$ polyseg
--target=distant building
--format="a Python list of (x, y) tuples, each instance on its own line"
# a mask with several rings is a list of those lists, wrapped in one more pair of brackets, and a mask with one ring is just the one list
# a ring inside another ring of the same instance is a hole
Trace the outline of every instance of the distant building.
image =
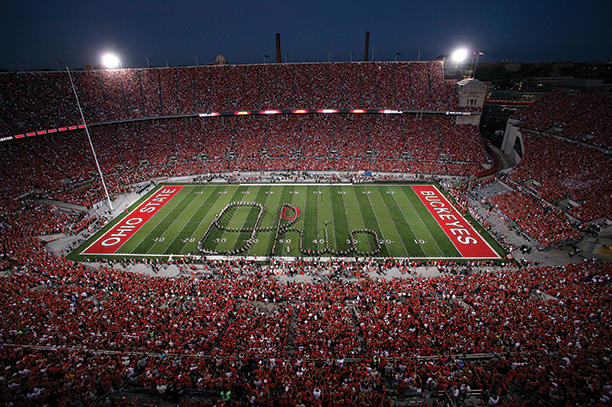
[(523, 63), (506, 63), (505, 66), (504, 66), (507, 71), (512, 72), (519, 72), (522, 68)]
[(224, 56), (222, 54), (218, 54), (216, 57), (215, 62), (214, 61), (213, 65), (227, 65), (228, 63)]
[(538, 91), (558, 89), (578, 89), (585, 90), (589, 89), (606, 88), (611, 85), (604, 84), (604, 79), (576, 78), (572, 76), (553, 76), (551, 77), (533, 77), (517, 80), (514, 83), (513, 89), (519, 91)]

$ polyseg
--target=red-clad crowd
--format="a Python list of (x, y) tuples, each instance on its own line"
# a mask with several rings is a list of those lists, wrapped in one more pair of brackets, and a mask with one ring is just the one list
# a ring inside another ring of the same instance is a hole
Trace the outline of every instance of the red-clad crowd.
[[(170, 119), (95, 126), (90, 127), (90, 134), (109, 192), (113, 195), (126, 191), (126, 185), (151, 178), (237, 171), (337, 170), (346, 171), (413, 172), (417, 174), (468, 175), (481, 170), (487, 159), (483, 143), (475, 127), (458, 125), (445, 116), (423, 119), (406, 115), (299, 115), (235, 117), (220, 117), (203, 120), (190, 118)], [(10, 198), (34, 191), (37, 195), (88, 207), (104, 198), (104, 190), (100, 182), (89, 142), (83, 130), (1, 143), (4, 176), (0, 182), (2, 196)]]
[(546, 200), (551, 203), (556, 203), (565, 199), (570, 199), (580, 206), (571, 205), (569, 212), (583, 222), (587, 222), (602, 217), (609, 217), (612, 213), (612, 197), (609, 187), (612, 183), (612, 162), (603, 154), (590, 148), (573, 144), (547, 136), (525, 131), (522, 135), (526, 146), (524, 156), (514, 172), (510, 173), (510, 178), (519, 183), (531, 181), (527, 187), (538, 193)]
[[(291, 406), (390, 405), (391, 398), (421, 397), (423, 405), (479, 393), (485, 403), (510, 406), (549, 403), (556, 405), (609, 404), (612, 389), (610, 288), (612, 265), (589, 260), (566, 266), (451, 274), (435, 278), (414, 277), (390, 280), (356, 279), (293, 283), (278, 281), (273, 274), (240, 262), (213, 265), (227, 271), (214, 275), (173, 278), (151, 277), (108, 268), (92, 269), (48, 254), (33, 235), (41, 233), (39, 218), (9, 214), (2, 225), (6, 249), (2, 264), (4, 276), (0, 281), (1, 324), (0, 399), (9, 406), (44, 405), (102, 405), (109, 398), (119, 405), (133, 405), (120, 395), (137, 391), (185, 405), (205, 405), (210, 398), (219, 400), (216, 405)], [(292, 272), (310, 272), (313, 264), (291, 265)]]
[(521, 120), (521, 127), (542, 132), (554, 128), (556, 132), (565, 137), (608, 149), (612, 148), (612, 125), (610, 121), (612, 114), (612, 100), (603, 92), (556, 90), (535, 102), (530, 106), (514, 114), (511, 118)]
[[(215, 274), (173, 278), (151, 277), (105, 267), (94, 269), (48, 254), (35, 236), (56, 231), (75, 219), (48, 206), (32, 204), (6, 213), (0, 225), (3, 249), (0, 294), (2, 321), (0, 325), (0, 398), (7, 406), (36, 405), (101, 405), (111, 398), (118, 405), (135, 403), (119, 395), (135, 391), (188, 405), (206, 405), (208, 399), (219, 399), (218, 405), (290, 406), (389, 405), (392, 398), (421, 397), (424, 404), (479, 393), (485, 402), (506, 405), (609, 403), (612, 383), (610, 283), (612, 279), (612, 265), (589, 260), (566, 266), (523, 269), (508, 268), (490, 272), (448, 273), (436, 278), (411, 277), (387, 281), (364, 278), (372, 262), (315, 266), (310, 262), (285, 265), (292, 274), (341, 275), (361, 277), (299, 284), (277, 280), (276, 273), (243, 261), (209, 263)], [(411, 273), (405, 264), (391, 261), (384, 268), (399, 267), (403, 273)], [(450, 271), (456, 267), (439, 264), (439, 269)]]
[(584, 234), (580, 231), (575, 229), (569, 220), (556, 213), (557, 211), (542, 205), (539, 200), (531, 196), (520, 191), (510, 191), (490, 198), (489, 203), (506, 216), (516, 222), (519, 227), (530, 236), (536, 240), (544, 247), (549, 247), (561, 243), (578, 241)]
[[(458, 110), (456, 84), (445, 80), (441, 61), (421, 62), (361, 62), (243, 65), (199, 66), (144, 69), (126, 69), (77, 71), (71, 72), (88, 124), (121, 120), (174, 115), (238, 110), (370, 108), (428, 110), (439, 111)], [(0, 108), (0, 131), (2, 135), (10, 135), (78, 124), (80, 119), (68, 72), (54, 72), (0, 73), (0, 87), (3, 91), (3, 102)]]

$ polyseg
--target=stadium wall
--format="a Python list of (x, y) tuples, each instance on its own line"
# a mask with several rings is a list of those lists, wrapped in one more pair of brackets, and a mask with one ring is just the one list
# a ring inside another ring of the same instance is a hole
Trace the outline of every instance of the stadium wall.
[(501, 150), (505, 153), (511, 156), (517, 165), (521, 161), (524, 149), (524, 145), (521, 133), (519, 128), (520, 121), (513, 119), (508, 119), (508, 121), (503, 141)]

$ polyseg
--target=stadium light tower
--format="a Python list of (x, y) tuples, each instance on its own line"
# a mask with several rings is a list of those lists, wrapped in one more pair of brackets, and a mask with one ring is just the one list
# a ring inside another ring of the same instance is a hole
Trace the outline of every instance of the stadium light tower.
[(116, 68), (118, 67), (123, 70), (122, 65), (120, 58), (116, 55), (109, 53), (107, 53), (102, 56), (102, 62), (105, 67), (110, 68)]

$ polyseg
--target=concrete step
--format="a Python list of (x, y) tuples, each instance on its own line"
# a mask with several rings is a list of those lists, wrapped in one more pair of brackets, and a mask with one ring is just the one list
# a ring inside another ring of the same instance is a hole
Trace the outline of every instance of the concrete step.
[(54, 200), (46, 199), (33, 199), (38, 202), (45, 203), (56, 206), (63, 209), (74, 210), (82, 212), (86, 212), (88, 210), (87, 207), (80, 205), (72, 204), (64, 202)]

